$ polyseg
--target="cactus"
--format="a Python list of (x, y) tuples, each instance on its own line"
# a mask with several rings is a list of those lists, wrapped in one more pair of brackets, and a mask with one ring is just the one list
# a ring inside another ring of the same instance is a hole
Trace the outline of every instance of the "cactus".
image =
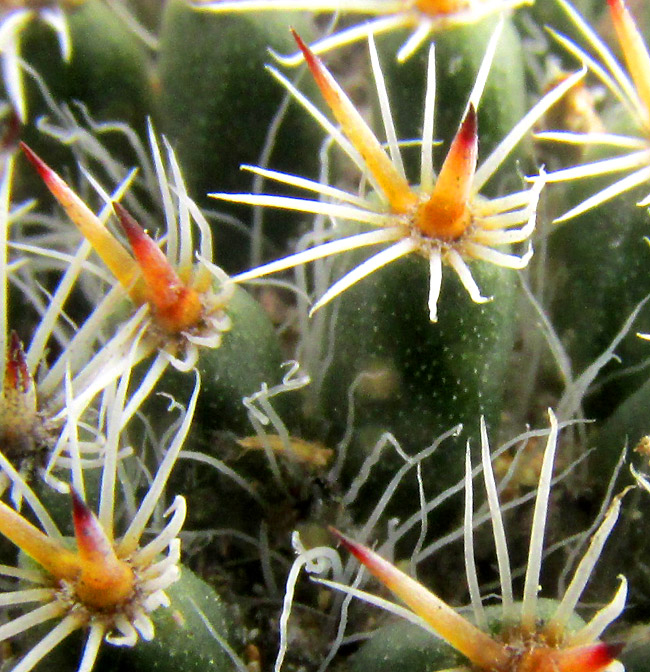
[(4, 94), (0, 112), (0, 475), (0, 631), (4, 671), (216, 670), (295, 672), (471, 669), (492, 672), (594, 672), (645, 669), (650, 601), (646, 565), (650, 482), (648, 345), (650, 158), (650, 27), (647, 8), (630, 0), (101, 0), (0, 0), (0, 57)]

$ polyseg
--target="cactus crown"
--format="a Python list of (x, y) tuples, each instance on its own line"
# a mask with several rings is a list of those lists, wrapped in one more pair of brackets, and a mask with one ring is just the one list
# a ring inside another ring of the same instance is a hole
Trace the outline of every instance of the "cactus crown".
[(492, 466), (485, 423), (481, 420), (482, 461), (484, 480), (489, 505), (501, 583), (502, 613), (496, 634), (491, 634), (487, 616), (478, 591), (478, 583), (473, 551), (472, 470), (468, 446), (466, 462), (465, 555), (467, 577), (475, 621), (469, 621), (419, 583), (366, 547), (333, 530), (338, 539), (373, 574), (408, 606), (432, 630), (467, 659), (469, 669), (489, 671), (518, 672), (561, 670), (565, 672), (597, 672), (609, 666), (622, 648), (596, 641), (607, 626), (619, 616), (623, 609), (627, 592), (627, 583), (624, 577), (612, 600), (578, 631), (568, 631), (566, 626), (596, 564), (605, 543), (619, 516), (621, 496), (615, 498), (597, 530), (565, 593), (550, 618), (540, 621), (537, 608), (544, 538), (553, 467), (558, 437), (558, 425), (553, 413), (549, 410), (551, 425), (540, 474), (530, 539), (523, 598), (519, 603), (514, 601), (511, 570), (504, 528)]
[[(430, 268), (429, 313), (431, 321), (436, 321), (443, 262), (449, 265), (458, 276), (473, 301), (480, 303), (490, 300), (481, 294), (466, 260), (478, 259), (507, 268), (525, 268), (532, 254), (531, 247), (521, 256), (501, 251), (498, 247), (528, 240), (534, 230), (537, 202), (545, 180), (542, 173), (532, 187), (494, 200), (485, 199), (479, 193), (533, 123), (585, 73), (580, 72), (564, 81), (538, 102), (477, 168), (478, 126), (476, 113), (500, 34), (501, 23), (490, 42), (463, 120), (439, 173), (435, 173), (432, 160), (435, 77), (434, 51), (430, 53), (422, 144), (420, 184), (412, 187), (406, 179), (379, 59), (371, 37), (369, 43), (374, 76), (390, 151), (389, 155), (327, 69), (297, 35), (297, 41), (328, 106), (340, 124), (343, 137), (315, 115), (327, 131), (333, 133), (339, 145), (359, 168), (380, 202), (379, 208), (375, 201), (304, 181), (299, 185), (322, 195), (344, 201), (345, 205), (314, 200), (251, 194), (210, 194), (221, 200), (276, 207), (328, 215), (375, 226), (376, 230), (336, 240), (236, 276), (234, 280), (241, 282), (345, 251), (390, 242), (389, 247), (360, 264), (337, 281), (312, 307), (312, 313), (371, 273), (408, 254), (417, 253), (428, 259)], [(295, 177), (249, 167), (253, 171), (287, 184), (299, 184)]]
[[(3, 465), (21, 491), (44, 531), (38, 529), (8, 505), (0, 502), (0, 533), (12, 542), (36, 563), (39, 569), (4, 569), (2, 573), (28, 584), (16, 590), (6, 604), (35, 602), (37, 606), (18, 618), (0, 627), (0, 642), (45, 621), (56, 621), (50, 632), (31, 648), (14, 669), (27, 672), (72, 632), (83, 628), (88, 634), (79, 670), (85, 672), (92, 669), (102, 640), (121, 646), (134, 646), (140, 637), (149, 641), (156, 635), (150, 613), (161, 607), (170, 605), (165, 590), (180, 577), (180, 541), (177, 537), (185, 519), (186, 509), (184, 497), (176, 495), (165, 515), (170, 517), (165, 527), (145, 544), (141, 542), (191, 425), (199, 389), (198, 377), (187, 410), (145, 495), (119, 538), (114, 536), (118, 506), (117, 496), (120, 429), (123, 421), (129, 378), (128, 372), (120, 381), (110, 414), (107, 431), (108, 441), (104, 452), (98, 514), (94, 514), (84, 502), (81, 494), (86, 489), (78, 451), (73, 471), (72, 508), (75, 543), (72, 547), (64, 538), (36, 495), (15, 470)], [(166, 558), (159, 557), (167, 549)]]
[[(177, 179), (180, 218), (171, 211), (171, 192), (162, 164), (159, 148), (151, 125), (149, 131), (160, 188), (165, 203), (167, 227), (167, 256), (119, 202), (111, 203), (132, 249), (133, 256), (61, 178), (32, 150), (23, 143), (22, 148), (51, 192), (83, 235), (88, 240), (137, 307), (146, 306), (150, 314), (144, 328), (147, 332), (139, 360), (158, 348), (170, 355), (168, 360), (184, 370), (190, 370), (197, 358), (199, 347), (218, 348), (223, 334), (230, 328), (230, 321), (225, 311), (233, 290), (225, 273), (212, 263), (212, 238), (209, 225), (195, 204), (186, 194), (173, 151), (169, 148), (169, 160)], [(193, 264), (192, 217), (196, 220), (201, 232), (200, 261)]]

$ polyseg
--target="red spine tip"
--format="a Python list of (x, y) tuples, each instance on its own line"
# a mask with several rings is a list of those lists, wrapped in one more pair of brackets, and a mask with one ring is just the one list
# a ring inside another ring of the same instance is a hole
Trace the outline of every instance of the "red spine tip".
[(624, 1), (625, 0), (607, 0), (610, 12), (614, 21), (620, 21), (625, 14), (629, 14), (629, 11)]
[(329, 526), (329, 530), (345, 548), (363, 564), (367, 564), (368, 558), (368, 549), (364, 546), (354, 541), (332, 526)]
[(83, 532), (84, 528), (86, 528), (90, 520), (92, 520), (93, 514), (87, 505), (74, 488), (71, 488), (71, 493), (74, 525), (78, 535)]
[(29, 388), (31, 377), (28, 370), (25, 356), (22, 344), (16, 332), (12, 330), (10, 336), (10, 341), (5, 373), (5, 384), (20, 392), (27, 392)]
[[(623, 645), (618, 643), (613, 644), (602, 642), (598, 642), (594, 644), (586, 646), (582, 651), (578, 648), (576, 657), (572, 664), (566, 666), (567, 672), (598, 672), (604, 669), (614, 661), (623, 649)], [(562, 670), (565, 666), (560, 665)]]
[(617, 643), (608, 643), (604, 644), (606, 650), (605, 655), (609, 657), (609, 661), (605, 665), (614, 660), (618, 657), (625, 647), (625, 644), (621, 642)]
[(120, 203), (112, 203), (123, 229), (129, 240), (133, 254), (142, 274), (146, 288), (145, 298), (153, 308), (157, 319), (168, 331), (179, 332), (197, 323), (202, 310), (198, 294), (186, 286), (163, 253), (154, 241)]
[(300, 50), (304, 56), (309, 68), (316, 77), (320, 72), (323, 66), (319, 58), (314, 54), (296, 31), (291, 27), (291, 32)]
[(102, 534), (94, 514), (81, 497), (72, 487), (71, 489), (73, 521), (77, 547), (82, 556), (91, 554), (102, 551)]
[(118, 202), (113, 202), (112, 204), (114, 211), (117, 216), (121, 226), (128, 239), (131, 246), (135, 247), (145, 239), (151, 240), (144, 230), (131, 214)]
[(19, 144), (21, 149), (28, 159), (36, 169), (43, 180), (48, 181), (51, 177), (54, 171), (49, 166), (25, 143), (21, 141)]
[(342, 540), (343, 536), (341, 532), (336, 528), (331, 525), (328, 525), (328, 531), (339, 540)]
[(465, 144), (471, 145), (477, 142), (478, 134), (478, 123), (477, 114), (473, 104), (470, 105), (466, 115), (461, 124), (458, 134), (459, 139)]
[(299, 48), (303, 53), (306, 57), (310, 50), (297, 32), (292, 26), (290, 31)]
[(328, 524), (328, 529), (331, 534), (342, 544), (347, 548), (350, 543), (353, 543), (345, 535), (336, 528)]
[(153, 240), (130, 213), (119, 202), (113, 202), (112, 204), (121, 226), (128, 239), (135, 258), (143, 273), (147, 283), (155, 294), (151, 298), (156, 304), (158, 295), (161, 301), (166, 301), (161, 297), (173, 286), (179, 284), (178, 278), (163, 253)]
[(72, 514), (75, 520), (81, 520), (85, 517), (91, 516), (92, 514), (86, 503), (78, 492), (74, 488), (70, 488), (70, 495), (72, 498)]

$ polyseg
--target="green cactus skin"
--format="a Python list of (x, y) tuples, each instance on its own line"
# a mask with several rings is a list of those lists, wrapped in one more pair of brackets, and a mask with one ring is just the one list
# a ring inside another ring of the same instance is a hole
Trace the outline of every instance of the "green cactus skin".
[[(197, 451), (220, 459), (224, 459), (224, 448), (232, 447), (233, 435), (242, 436), (252, 434), (252, 428), (242, 399), (259, 391), (264, 382), (270, 387), (280, 382), (284, 373), (282, 366), (283, 356), (278, 338), (267, 315), (259, 304), (241, 287), (236, 286), (225, 310), (231, 321), (231, 328), (223, 333), (219, 348), (200, 347), (196, 368), (201, 378), (201, 388), (191, 428), (184, 445), (185, 451)], [(259, 511), (255, 506), (251, 511), (251, 500), (239, 487), (225, 484), (217, 471), (191, 461), (181, 460), (175, 469), (171, 481), (171, 488), (185, 495), (188, 501), (188, 519), (191, 527), (200, 528), (220, 526), (239, 527), (259, 526)], [(195, 375), (191, 372), (178, 371), (170, 365), (157, 383), (156, 391), (171, 394), (177, 401), (190, 399), (195, 383)], [(166, 396), (152, 395), (145, 401), (144, 410), (160, 436), (169, 425), (169, 400)], [(274, 407), (284, 417), (290, 416), (291, 412), (288, 400), (281, 398), (274, 399)], [(145, 366), (140, 366), (134, 373), (134, 387), (145, 372)], [(214, 495), (222, 503), (228, 501), (228, 508), (214, 503)], [(211, 506), (205, 506), (206, 496), (211, 502)]]
[[(379, 628), (348, 661), (348, 669), (352, 672), (433, 672), (466, 665), (466, 660), (451, 647), (431, 633), (412, 623), (401, 621)], [(485, 608), (490, 634), (498, 634), (504, 625), (501, 606), (489, 606)], [(550, 617), (559, 603), (555, 600), (540, 598), (538, 602), (538, 621), (543, 621)], [(573, 614), (567, 625), (567, 633), (576, 631), (585, 623), (577, 614)]]
[[(650, 249), (644, 240), (649, 230), (648, 209), (636, 205), (648, 192), (646, 183), (576, 217), (549, 227), (547, 285), (551, 300), (548, 310), (551, 321), (568, 354), (574, 375), (578, 375), (607, 349), (639, 302), (650, 293), (650, 276), (648, 272)], [(570, 209), (624, 176), (616, 172), (600, 178), (590, 178), (548, 186), (550, 217), (559, 217)], [(587, 400), (584, 406), (588, 417), (600, 419), (608, 417), (620, 403), (645, 381), (647, 374), (642, 371), (611, 380)], [(646, 343), (634, 336), (637, 331), (650, 331), (650, 307), (644, 306), (630, 331), (615, 350), (620, 362), (611, 362), (600, 375), (607, 375), (640, 364), (650, 353)], [(599, 115), (607, 132), (633, 136), (644, 135), (628, 114), (622, 114), (618, 105), (612, 105)], [(597, 146), (587, 148), (573, 160), (574, 164), (585, 164), (613, 157), (616, 152)], [(545, 145), (552, 150), (555, 142)]]
[[(72, 57), (69, 66), (60, 60), (49, 57), (49, 63), (62, 70), (46, 76), (46, 81), (54, 87), (52, 92), (61, 100), (79, 100), (88, 105), (90, 112), (100, 120), (123, 120), (137, 129), (144, 131), (147, 110), (151, 108), (152, 99), (148, 58), (144, 47), (107, 6), (99, 0), (88, 0), (79, 8), (70, 12), (68, 18), (72, 44)], [(37, 64), (40, 74), (44, 72)]]
[[(348, 389), (362, 372), (377, 373), (376, 383), (370, 378), (359, 387), (356, 396), (356, 419), (348, 469), (355, 476), (361, 463), (384, 431), (391, 431), (407, 454), (412, 454), (431, 444), (435, 438), (459, 422), (465, 423), (467, 432), (457, 439), (451, 439), (422, 466), (428, 499), (462, 478), (464, 448), (468, 433), (474, 434), (477, 427), (476, 418), (483, 413), (489, 425), (496, 422), (501, 404), (502, 388), (513, 340), (514, 301), (516, 281), (513, 271), (478, 262), (472, 263), (472, 273), (486, 296), (495, 296), (493, 301), (482, 305), (474, 304), (454, 273), (444, 273), (437, 323), (430, 323), (427, 307), (428, 267), (424, 259), (414, 258), (393, 263), (347, 291), (337, 299), (339, 305), (334, 308), (334, 355), (323, 385), (322, 405), (325, 417), (332, 419), (341, 432), (348, 414)], [(380, 492), (404, 461), (389, 448), (373, 470), (370, 488)], [(413, 502), (417, 500), (415, 479), (410, 479), (403, 492), (393, 499), (398, 502), (395, 515), (413, 511)]]
[[(213, 452), (213, 433), (216, 429), (243, 432), (250, 432), (250, 426), (242, 399), (258, 391), (264, 381), (270, 386), (281, 381), (283, 373), (281, 366), (283, 357), (279, 340), (267, 315), (257, 301), (243, 289), (237, 286), (225, 310), (231, 321), (231, 328), (223, 334), (219, 348), (199, 348), (199, 357), (196, 367), (200, 374), (202, 387), (198, 402), (193, 425), (199, 432), (191, 443), (193, 448)], [(178, 399), (186, 399), (190, 397), (194, 384), (194, 375), (168, 368), (159, 383), (159, 389), (171, 393)]]
[[(425, 261), (417, 259), (391, 264), (338, 297), (330, 311), (337, 323), (333, 331), (334, 355), (323, 385), (323, 413), (341, 433), (348, 413), (348, 390), (361, 372), (377, 372), (393, 389), (374, 389), (370, 379), (357, 391), (357, 417), (349, 467), (352, 477), (383, 431), (391, 431), (408, 454), (424, 448), (442, 433), (461, 421), (474, 431), (478, 415), (485, 414), (489, 424), (498, 419), (504, 378), (513, 341), (515, 274), (511, 271), (472, 262), (472, 271), (485, 296), (494, 296), (493, 303), (474, 305), (453, 273), (443, 273), (439, 322), (430, 324), (427, 306), (428, 276)], [(436, 137), (449, 140), (455, 135), (495, 23), (490, 21), (440, 35), (436, 41), (437, 83)], [(481, 156), (505, 136), (523, 114), (524, 98), (521, 46), (512, 26), (506, 23), (478, 113)], [(427, 51), (404, 64), (395, 63), (397, 36), (378, 41), (398, 138), (421, 138), (422, 111)], [(465, 436), (442, 449), (423, 466), (429, 497), (461, 479)], [(372, 484), (376, 489), (386, 484), (403, 461), (389, 449), (373, 470)], [(414, 478), (407, 492), (395, 497), (402, 505), (392, 512), (401, 516), (416, 499)], [(346, 255), (346, 264), (357, 265), (364, 257), (361, 253)], [(504, 188), (501, 179), (489, 185)], [(420, 154), (419, 146), (411, 158)]]
[(170, 607), (157, 609), (153, 614), (156, 635), (151, 642), (140, 641), (134, 648), (103, 646), (95, 672), (139, 671), (148, 670), (155, 672), (231, 672), (237, 669), (231, 658), (210, 632), (199, 612), (203, 613), (205, 619), (221, 638), (238, 653), (238, 646), (231, 641), (237, 626), (232, 612), (210, 585), (198, 577), (186, 567), (182, 567), (181, 578), (166, 591), (171, 599)]
[(403, 621), (384, 626), (375, 631), (367, 642), (358, 651), (347, 660), (349, 672), (430, 672), (458, 667), (462, 664), (462, 656), (458, 655), (451, 647), (431, 633), (414, 624)]
[[(550, 290), (553, 301), (550, 309), (552, 322), (570, 358), (574, 375), (579, 374), (607, 348), (636, 306), (650, 291), (650, 278), (648, 271), (650, 248), (644, 241), (650, 220), (646, 209), (634, 205), (645, 194), (643, 188), (623, 195), (561, 225), (551, 233), (549, 241), (549, 257), (553, 265), (549, 278)], [(643, 371), (611, 381), (587, 401), (586, 408), (589, 417), (605, 418), (647, 377)], [(648, 357), (650, 350), (647, 343), (637, 338), (635, 332), (650, 331), (650, 309), (645, 306), (630, 331), (615, 350), (621, 362), (612, 362), (602, 371), (604, 375), (638, 364)], [(589, 194), (595, 192), (594, 183), (590, 181)]]
[[(270, 387), (279, 383), (284, 375), (283, 358), (278, 338), (268, 317), (259, 304), (242, 288), (237, 286), (226, 310), (232, 322), (231, 329), (223, 334), (221, 344), (218, 349), (200, 348), (196, 367), (201, 376), (201, 389), (192, 427), (185, 443), (185, 450), (198, 451), (220, 459), (224, 459), (224, 448), (232, 447), (233, 438), (230, 433), (240, 436), (252, 434), (252, 428), (242, 399), (259, 391), (264, 382)], [(192, 526), (197, 528), (232, 527), (256, 534), (262, 512), (239, 487), (224, 480), (215, 470), (193, 462), (181, 461), (172, 478), (175, 487), (186, 495), (188, 502), (188, 515)], [(194, 384), (194, 374), (181, 372), (169, 367), (159, 382), (156, 389), (170, 393), (177, 399), (190, 398)], [(163, 427), (168, 422), (166, 410), (169, 401), (163, 397), (151, 397), (146, 404), (148, 417), (157, 418)], [(281, 396), (273, 400), (274, 409), (286, 420), (292, 416), (291, 400)], [(267, 468), (261, 468), (256, 478), (269, 477)], [(215, 497), (225, 506), (217, 504), (205, 505), (206, 497), (213, 503)]]
[[(544, 598), (538, 597), (536, 600), (536, 620), (538, 624), (543, 624), (551, 618), (559, 605), (559, 601), (551, 598)], [(514, 624), (504, 623), (502, 615), (502, 607), (498, 605), (494, 605), (485, 607), (489, 630), (492, 635), (498, 635), (503, 628)], [(568, 636), (578, 631), (586, 624), (583, 618), (578, 614), (573, 612), (569, 617), (565, 626), (565, 632)], [(515, 612), (521, 608), (522, 602), (514, 602), (514, 608)]]
[(199, 359), (198, 368), (203, 380), (208, 384), (215, 381), (222, 393), (209, 392), (207, 386), (200, 402), (199, 417), (205, 412), (225, 412), (229, 414), (232, 425), (245, 421), (241, 399), (259, 390), (263, 382), (272, 385), (280, 381), (282, 374), (281, 365), (283, 358), (278, 338), (268, 316), (258, 302), (244, 289), (237, 287), (226, 310), (232, 321), (232, 328), (224, 336), (221, 346), (213, 354), (219, 356), (208, 356), (208, 350), (202, 352)]
[[(254, 177), (239, 170), (241, 164), (258, 164), (268, 129), (286, 92), (263, 67), (272, 60), (268, 52), (269, 46), (281, 53), (292, 53), (297, 49), (288, 27), (293, 27), (307, 39), (313, 36), (311, 21), (304, 12), (268, 12), (260, 14), (218, 15), (191, 10), (182, 0), (172, 0), (167, 3), (163, 19), (159, 67), (161, 87), (160, 104), (161, 128), (174, 144), (191, 192), (202, 202), (207, 193), (217, 191), (249, 191)], [(319, 138), (312, 120), (293, 102), (282, 125), (276, 145), (268, 164), (274, 169), (311, 177), (316, 177)], [(265, 231), (275, 244), (284, 245), (289, 237), (295, 234), (299, 218), (286, 214), (268, 214), (264, 215), (269, 224)], [(229, 250), (227, 271), (240, 269), (250, 263), (240, 238), (222, 228), (217, 234), (218, 244)], [(235, 213), (245, 222), (250, 221), (250, 208), (240, 208)], [(287, 76), (292, 80), (298, 71), (288, 71)], [(215, 207), (214, 201), (208, 201), (210, 209)]]
[[(120, 19), (100, 0), (88, 0), (81, 7), (69, 12), (67, 16), (72, 46), (72, 57), (68, 64), (61, 59), (56, 38), (51, 29), (38, 21), (32, 21), (22, 40), (22, 56), (40, 73), (57, 104), (79, 102), (86, 106), (92, 117), (98, 121), (118, 120), (129, 125), (144, 137), (147, 115), (151, 114), (153, 101), (150, 62), (144, 46), (124, 25)], [(69, 162), (69, 153), (63, 151), (60, 143), (46, 137), (30, 125), (22, 137), (38, 151), (47, 155), (55, 170), (65, 160)], [(26, 77), (29, 116), (32, 120), (43, 114), (51, 116), (33, 82)], [(102, 137), (102, 142), (129, 166), (136, 162), (135, 154), (124, 147), (123, 137), (112, 140), (109, 134)]]

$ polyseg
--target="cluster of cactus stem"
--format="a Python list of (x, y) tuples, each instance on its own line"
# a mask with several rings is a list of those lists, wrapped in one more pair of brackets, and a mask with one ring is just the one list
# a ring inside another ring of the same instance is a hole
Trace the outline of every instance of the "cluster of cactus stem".
[(491, 672), (591, 672), (650, 669), (650, 379), (650, 8), (630, 0), (78, 0), (0, 0), (0, 610), (0, 671), (93, 670), (416, 672), (457, 669)]

